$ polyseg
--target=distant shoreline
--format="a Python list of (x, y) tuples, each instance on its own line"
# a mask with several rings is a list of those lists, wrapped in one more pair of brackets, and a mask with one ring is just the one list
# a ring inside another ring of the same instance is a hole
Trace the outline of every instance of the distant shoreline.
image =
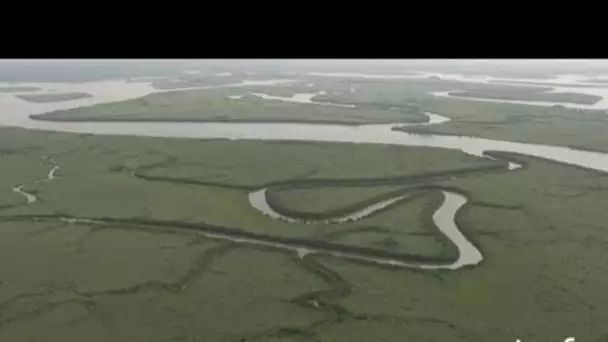
[(45, 94), (37, 94), (17, 95), (16, 97), (29, 102), (40, 103), (45, 103), (66, 101), (78, 99), (89, 98), (93, 96), (87, 93), (77, 92), (72, 93), (67, 93)]
[(6, 93), (11, 94), (9, 93), (24, 92), (29, 92), (38, 91), (42, 90), (42, 89), (38, 87), (24, 86), (15, 86), (13, 87), (0, 87), (0, 93)]

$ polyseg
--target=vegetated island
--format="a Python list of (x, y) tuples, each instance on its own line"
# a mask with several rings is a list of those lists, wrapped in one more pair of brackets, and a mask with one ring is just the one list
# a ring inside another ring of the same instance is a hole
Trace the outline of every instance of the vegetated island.
[[(186, 122), (305, 122), (347, 124), (355, 125), (368, 123), (425, 122), (429, 119), (416, 109), (406, 106), (391, 108), (384, 106), (363, 105), (350, 108), (304, 103), (295, 103), (276, 100), (268, 100), (246, 93), (247, 89), (210, 89), (160, 93), (152, 94), (141, 98), (121, 102), (102, 104), (89, 107), (58, 111), (40, 115), (32, 115), (33, 119), (53, 121), (161, 121)], [(237, 100), (228, 97), (236, 94), (245, 95)]]
[(524, 89), (484, 89), (461, 91), (450, 92), (449, 95), (453, 96), (509, 100), (540, 101), (556, 102), (592, 105), (603, 99), (601, 96), (568, 92), (546, 93), (541, 90), (532, 89), (528, 88)]
[(13, 87), (0, 87), (0, 93), (10, 93), (21, 92), (38, 91), (42, 89), (38, 87), (36, 87), (20, 86), (17, 86)]
[(81, 92), (72, 92), (70, 93), (66, 93), (44, 94), (37, 94), (17, 95), (17, 97), (28, 102), (41, 103), (58, 102), (79, 99), (93, 97), (90, 94)]

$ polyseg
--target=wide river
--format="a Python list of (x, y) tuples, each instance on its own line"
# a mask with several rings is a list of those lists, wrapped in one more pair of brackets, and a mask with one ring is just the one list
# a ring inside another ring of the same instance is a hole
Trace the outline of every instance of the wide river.
[[(486, 139), (473, 137), (411, 134), (391, 129), (405, 124), (373, 124), (356, 126), (333, 124), (269, 123), (195, 123), (143, 122), (55, 122), (31, 120), (29, 115), (138, 98), (161, 91), (144, 82), (106, 81), (77, 84), (41, 83), (0, 84), (0, 87), (21, 86), (34, 86), (44, 89), (35, 93), (84, 92), (93, 96), (88, 98), (51, 103), (31, 103), (18, 98), (14, 94), (0, 94), (0, 126), (21, 127), (31, 129), (109, 135), (124, 135), (158, 137), (246, 139), (264, 140), (339, 142), (433, 147), (457, 150), (481, 157), (484, 151), (503, 151), (544, 158), (567, 164), (576, 165), (595, 170), (608, 171), (608, 154), (555, 146)], [(433, 216), (434, 223), (458, 246), (460, 257), (455, 262), (445, 265), (410, 265), (401, 261), (377, 259), (333, 251), (329, 254), (401, 266), (413, 266), (423, 268), (445, 268), (452, 269), (479, 263), (482, 258), (481, 254), (460, 232), (453, 221), (455, 213), (467, 200), (460, 195), (444, 191), (445, 201)], [(312, 94), (296, 94), (292, 98), (255, 94), (268, 100), (314, 103)], [(605, 88), (565, 88), (575, 92), (606, 95), (594, 108), (604, 108), (608, 95)], [(272, 80), (268, 81), (245, 81), (225, 86), (232, 87), (279, 84), (287, 80)], [(469, 81), (488, 82), (492, 80), (446, 75), (442, 78)], [(429, 120), (428, 124), (439, 124), (449, 119), (428, 113)], [(23, 194), (30, 203), (34, 200), (19, 185), (14, 191)], [(377, 205), (371, 209), (363, 209), (361, 217), (382, 208)], [(269, 215), (271, 210), (259, 209), (266, 204), (260, 205), (258, 200), (257, 208)], [(297, 247), (298, 253), (303, 255), (310, 251)], [(515, 83), (523, 80), (507, 80)], [(205, 90), (210, 87), (198, 87)], [(266, 243), (260, 240), (254, 243)], [(590, 85), (586, 83), (577, 86)]]

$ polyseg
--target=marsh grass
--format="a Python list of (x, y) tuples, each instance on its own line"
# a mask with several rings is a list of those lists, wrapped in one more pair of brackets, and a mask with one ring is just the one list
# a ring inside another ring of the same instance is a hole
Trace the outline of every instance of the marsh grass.
[[(504, 340), (562, 341), (568, 335), (583, 341), (600, 341), (605, 335), (607, 265), (606, 238), (608, 176), (604, 174), (532, 158), (520, 157), (528, 167), (514, 172), (488, 173), (451, 180), (437, 179), (432, 182), (467, 192), (470, 201), (456, 216), (460, 229), (483, 251), (484, 259), (479, 266), (456, 271), (428, 271), (379, 267), (316, 254), (300, 259), (292, 253), (215, 242), (183, 231), (150, 232), (136, 225), (118, 224), (110, 228), (37, 222), (0, 222), (0, 292), (0, 340), (91, 341), (125, 340), (166, 341), (193, 341), (351, 340), (394, 341), (422, 339), (467, 341)], [(360, 145), (208, 141), (97, 136), (38, 132), (0, 128), (0, 158), (0, 201), (12, 203), (20, 198), (9, 190), (15, 185), (45, 176), (49, 166), (39, 164), (42, 156), (52, 155), (61, 167), (59, 180), (34, 185), (39, 201), (33, 204), (0, 210), (0, 221), (4, 215), (64, 214), (131, 218), (136, 217), (222, 224), (277, 236), (313, 238), (347, 244), (402, 250), (423, 255), (443, 256), (451, 253), (428, 228), (429, 208), (437, 208), (437, 196), (417, 198), (356, 223), (336, 226), (287, 224), (267, 218), (248, 206), (247, 191), (270, 184), (305, 179), (387, 177), (444, 170), (454, 167), (487, 164), (466, 154), (435, 149)], [(430, 99), (425, 91), (453, 85), (426, 83), (403, 85), (388, 84), (371, 92), (374, 82), (357, 81), (357, 92), (340, 95), (353, 101), (389, 101), (393, 104), (416, 104), (422, 108), (454, 119), (431, 130), (493, 138), (603, 149), (605, 119), (598, 113), (549, 108)], [(289, 199), (291, 205), (316, 209), (334, 206), (338, 199), (324, 198), (322, 187)], [(173, 177), (173, 181), (160, 182), (131, 177), (130, 169), (155, 177)], [(349, 200), (366, 199), (372, 188), (346, 191)], [(174, 179), (208, 181), (206, 185), (174, 182)], [(237, 185), (230, 189), (212, 182)]]

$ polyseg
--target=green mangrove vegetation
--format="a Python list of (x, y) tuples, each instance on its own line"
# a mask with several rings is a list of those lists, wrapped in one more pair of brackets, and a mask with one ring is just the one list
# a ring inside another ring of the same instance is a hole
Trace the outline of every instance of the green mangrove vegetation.
[[(0, 137), (1, 155), (0, 200), (13, 206), (0, 209), (0, 255), (11, 262), (0, 264), (0, 340), (93, 341), (123, 340), (298, 341), (398, 340), (431, 336), (433, 340), (462, 339), (503, 339), (554, 340), (573, 335), (584, 341), (603, 337), (606, 306), (602, 306), (606, 259), (603, 221), (608, 220), (604, 206), (607, 175), (529, 157), (506, 155), (527, 166), (514, 172), (502, 172), (505, 163), (477, 158), (458, 152), (427, 148), (339, 144), (164, 139), (41, 132), (1, 127)], [(301, 258), (295, 253), (278, 249), (209, 239), (196, 232), (210, 224), (283, 239), (298, 239), (415, 255), (421, 258), (452, 258), (455, 252), (430, 223), (430, 216), (442, 199), (431, 188), (439, 185), (464, 191), (470, 199), (456, 218), (460, 228), (483, 251), (485, 258), (480, 266), (455, 272), (397, 269), (349, 261), (319, 254)], [(249, 191), (267, 186), (287, 208), (318, 213), (362, 202), (416, 184), (421, 187), (407, 199), (363, 220), (334, 225), (288, 223), (271, 219), (252, 209), (247, 200)], [(50, 172), (44, 157), (51, 157), (60, 167), (54, 181), (30, 184)], [(21, 183), (39, 199), (30, 205), (10, 189)], [(60, 221), (59, 217), (107, 218), (106, 224)]]
[[(226, 89), (199, 90), (159, 93), (149, 95), (139, 99), (120, 102), (95, 105), (90, 107), (59, 111), (35, 116), (36, 119), (60, 121), (220, 121), (272, 122), (276, 121), (299, 122), (316, 122), (354, 124), (392, 122), (426, 122), (426, 117), (419, 112), (401, 108), (397, 108), (389, 110), (380, 108), (346, 108), (298, 103), (291, 103), (275, 100), (266, 100), (247, 93), (245, 89)], [(235, 99), (228, 98), (233, 95), (245, 95), (241, 98)]]

